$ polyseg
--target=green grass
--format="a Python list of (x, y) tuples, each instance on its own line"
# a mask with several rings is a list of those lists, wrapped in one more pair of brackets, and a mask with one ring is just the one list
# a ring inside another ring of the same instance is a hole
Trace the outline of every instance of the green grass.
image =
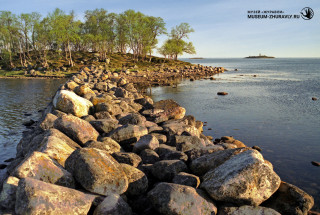
[(0, 77), (5, 77), (9, 76), (22, 77), (24, 76), (24, 71), (21, 70), (17, 71), (12, 71), (0, 70)]
[[(151, 62), (149, 62), (149, 55), (144, 61), (139, 58), (139, 61), (133, 60), (132, 54), (113, 53), (108, 55), (110, 59), (110, 64), (108, 65), (104, 62), (100, 62), (96, 61), (96, 53), (82, 52), (73, 52), (73, 58), (75, 66), (71, 68), (69, 67), (67, 62), (61, 53), (50, 51), (48, 53), (48, 60), (49, 68), (47, 68), (48, 72), (37, 72), (37, 76), (42, 77), (68, 77), (77, 72), (84, 66), (94, 65), (95, 66), (102, 66), (107, 69), (113, 71), (123, 70), (123, 66), (131, 71), (135, 70), (143, 70), (147, 69), (149, 70), (158, 69), (161, 64), (165, 67), (174, 67), (179, 66), (190, 65), (190, 63), (179, 61), (175, 61), (153, 56)], [(24, 71), (28, 69), (27, 68), (16, 71), (12, 71), (0, 70), (0, 77), (32, 77), (29, 75), (24, 75)], [(31, 60), (30, 64), (36, 67), (35, 68), (39, 67), (39, 62), (34, 61), (39, 57), (34, 53), (30, 53), (32, 61)], [(69, 70), (66, 72), (52, 72), (52, 69), (60, 68), (65, 67)], [(14, 59), (14, 63), (19, 69), (20, 61), (19, 56), (18, 55), (13, 58)], [(0, 60), (0, 67), (5, 68), (5, 67)], [(132, 68), (136, 65), (139, 68)]]
[[(75, 73), (74, 71), (60, 72), (48, 72), (44, 73), (44, 72), (37, 71), (37, 73), (36, 73), (38, 77), (58, 77), (56, 78), (68, 77), (73, 76), (71, 75)], [(0, 77), (22, 77), (33, 77), (30, 75), (25, 75), (23, 70), (16, 71), (12, 71), (0, 70)]]

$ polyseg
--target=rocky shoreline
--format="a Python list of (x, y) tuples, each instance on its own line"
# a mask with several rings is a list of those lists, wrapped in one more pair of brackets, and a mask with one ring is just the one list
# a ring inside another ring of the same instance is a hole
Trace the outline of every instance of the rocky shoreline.
[(199, 65), (172, 69), (165, 68), (140, 74), (125, 71), (111, 73), (96, 67), (86, 67), (61, 86), (37, 123), (33, 124), (28, 132), (24, 132), (23, 137), (17, 146), (16, 158), (7, 167), (8, 177), (4, 180), (0, 196), (0, 206), (10, 214), (155, 214), (217, 214), (221, 215), (242, 214), (308, 214), (314, 203), (313, 198), (297, 187), (282, 181), (274, 171), (271, 163), (263, 158), (258, 147), (250, 148), (240, 141), (227, 136), (216, 139), (202, 134), (203, 122), (196, 120), (194, 116), (185, 115), (186, 110), (173, 100), (164, 100), (157, 102), (137, 91), (135, 85), (145, 86), (170, 85), (169, 77), (194, 79), (211, 76), (219, 72), (223, 72), (223, 68), (206, 67)]

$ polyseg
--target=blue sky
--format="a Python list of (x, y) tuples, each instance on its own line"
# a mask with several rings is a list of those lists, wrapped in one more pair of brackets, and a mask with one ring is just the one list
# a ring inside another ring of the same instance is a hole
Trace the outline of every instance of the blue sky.
[[(186, 21), (195, 29), (194, 33), (190, 34), (190, 39), (196, 48), (197, 54), (192, 56), (188, 55), (182, 57), (242, 57), (250, 55), (256, 55), (260, 53), (280, 57), (320, 57), (320, 0), (259, 0), (196, 0), (160, 0), (78, 0), (0, 0), (0, 10), (9, 10), (16, 14), (37, 11), (45, 16), (48, 12), (52, 12), (55, 8), (59, 8), (67, 12), (74, 10), (80, 20), (83, 17), (84, 11), (99, 8), (103, 8), (110, 12), (120, 13), (128, 9), (133, 9), (148, 15), (159, 16), (165, 20), (168, 31), (174, 26)], [(247, 19), (247, 10), (282, 10), (286, 14), (299, 14), (303, 7), (311, 7), (314, 11), (314, 17), (310, 20), (296, 19), (266, 19), (262, 20), (254, 19)], [(158, 41), (160, 46), (167, 37), (164, 36)]]

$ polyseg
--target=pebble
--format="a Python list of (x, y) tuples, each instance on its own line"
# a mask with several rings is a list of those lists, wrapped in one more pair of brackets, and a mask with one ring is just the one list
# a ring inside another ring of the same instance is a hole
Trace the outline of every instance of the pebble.
[(316, 97), (312, 97), (312, 100), (315, 101), (318, 99)]

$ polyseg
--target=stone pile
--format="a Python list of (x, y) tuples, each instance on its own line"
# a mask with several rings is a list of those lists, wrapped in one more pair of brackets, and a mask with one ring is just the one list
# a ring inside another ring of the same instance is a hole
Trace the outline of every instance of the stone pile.
[(156, 102), (146, 96), (139, 94), (133, 85), (123, 78), (110, 76), (104, 72), (90, 68), (85, 68), (59, 88), (51, 102), (44, 112), (41, 120), (30, 132), (25, 133), (18, 145), (16, 157), (7, 168), (8, 176), (4, 182), (0, 196), (0, 206), (17, 214), (107, 214), (115, 215), (146, 214), (192, 215), (199, 214), (218, 214), (222, 215), (241, 214), (307, 214), (313, 205), (313, 198), (295, 186), (281, 181), (279, 177), (273, 170), (272, 164), (263, 158), (260, 152), (247, 146), (240, 141), (228, 136), (213, 140), (210, 136), (202, 134), (203, 124), (190, 115), (185, 115), (186, 110), (173, 100), (164, 100)]

